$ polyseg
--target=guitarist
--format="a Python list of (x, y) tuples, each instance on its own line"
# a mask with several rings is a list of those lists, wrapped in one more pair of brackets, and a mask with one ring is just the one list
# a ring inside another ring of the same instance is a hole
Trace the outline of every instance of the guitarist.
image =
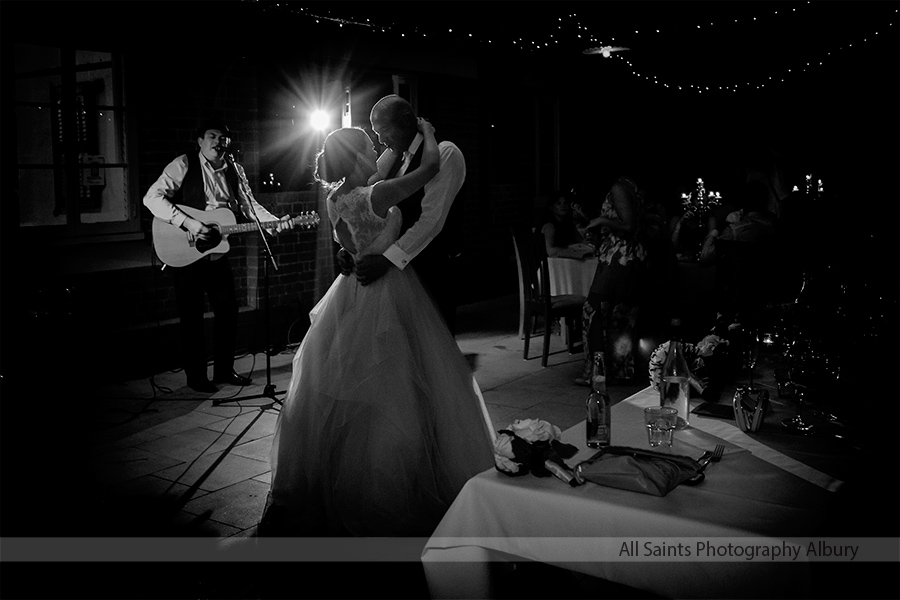
[[(189, 265), (172, 269), (177, 303), (181, 326), (183, 364), (188, 386), (198, 392), (215, 393), (218, 389), (215, 383), (245, 386), (252, 383), (250, 378), (237, 374), (233, 369), (238, 309), (231, 269), (226, 255), (212, 253)], [(197, 129), (196, 136), (199, 151), (181, 155), (168, 164), (159, 178), (150, 188), (142, 201), (154, 216), (194, 235), (198, 244), (217, 245), (221, 238), (218, 230), (188, 215), (176, 205), (183, 205), (201, 210), (228, 208), (234, 212), (238, 221), (253, 220), (254, 212), (262, 222), (279, 220), (242, 190), (235, 167), (225, 159), (232, 136), (228, 127), (220, 121), (211, 121)], [(208, 379), (203, 321), (205, 292), (208, 296), (214, 315), (214, 374), (212, 382)], [(293, 226), (288, 215), (280, 220), (275, 230), (276, 234)]]

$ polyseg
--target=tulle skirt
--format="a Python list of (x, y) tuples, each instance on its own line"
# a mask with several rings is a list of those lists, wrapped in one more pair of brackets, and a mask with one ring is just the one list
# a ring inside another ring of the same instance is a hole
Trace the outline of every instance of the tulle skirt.
[(384, 278), (362, 287), (353, 276), (340, 275), (310, 315), (312, 324), (293, 360), (292, 379), (277, 421), (271, 456), (272, 470), (271, 503), (284, 508), (293, 527), (302, 532), (342, 531), (361, 536), (429, 536), (465, 482), (474, 475), (493, 466), (490, 420), (469, 366), (430, 298), (412, 270), (389, 269)]

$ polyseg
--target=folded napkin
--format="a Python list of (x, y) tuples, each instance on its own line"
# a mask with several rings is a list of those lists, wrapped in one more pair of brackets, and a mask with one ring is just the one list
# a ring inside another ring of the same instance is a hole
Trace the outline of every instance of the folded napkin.
[(643, 493), (662, 497), (681, 483), (697, 474), (700, 468), (699, 462), (687, 456), (675, 455), (628, 447), (609, 446), (591, 458), (578, 464), (575, 469), (575, 479), (580, 483), (588, 481), (601, 485)]

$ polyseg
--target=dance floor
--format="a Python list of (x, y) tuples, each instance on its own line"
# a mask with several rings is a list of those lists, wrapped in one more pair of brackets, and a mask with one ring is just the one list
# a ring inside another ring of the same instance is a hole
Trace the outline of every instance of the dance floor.
[[(116, 382), (116, 373), (94, 372), (67, 398), (28, 398), (37, 410), (22, 429), (34, 433), (15, 441), (17, 467), (4, 474), (4, 515), (21, 514), (3, 536), (112, 537), (244, 538), (257, 536), (270, 481), (268, 457), (279, 404), (261, 395), (267, 378), (264, 353), (238, 357), (235, 371), (252, 376), (254, 384), (248, 388), (222, 387), (212, 397), (187, 389), (182, 371), (159, 373), (148, 379)], [(581, 354), (568, 354), (563, 336), (553, 335), (548, 368), (540, 367), (539, 339), (531, 345), (533, 357), (523, 361), (516, 296), (460, 308), (457, 342), (473, 366), (496, 430), (519, 418), (541, 418), (565, 429), (582, 420), (586, 389), (573, 384), (581, 369)], [(46, 589), (51, 595), (125, 597), (139, 593), (140, 582), (161, 597), (303, 595), (301, 572), (322, 575), (322, 565), (294, 563), (233, 570), (228, 565), (172, 564), (164, 565), (79, 563), (63, 572), (82, 580), (81, 591), (59, 586), (61, 578), (43, 576), (47, 565), (19, 565), (3, 587), (15, 591), (28, 578), (22, 593)], [(384, 565), (354, 564), (354, 573), (370, 572), (380, 580), (386, 572), (396, 571), (399, 575), (377, 584), (365, 576), (354, 578), (336, 577), (327, 596), (418, 597), (427, 594), (419, 563)], [(291, 348), (270, 357), (272, 382), (280, 399), (291, 377)], [(646, 386), (645, 380), (611, 389), (615, 402)], [(126, 572), (137, 578), (123, 587), (113, 583)], [(517, 578), (524, 582), (535, 575), (521, 568)], [(358, 591), (339, 591), (359, 584)]]

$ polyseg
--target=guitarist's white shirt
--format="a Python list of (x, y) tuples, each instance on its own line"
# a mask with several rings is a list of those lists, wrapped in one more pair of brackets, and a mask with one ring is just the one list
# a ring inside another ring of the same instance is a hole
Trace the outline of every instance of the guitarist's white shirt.
[[(247, 218), (252, 220), (252, 215), (247, 206), (251, 202), (260, 221), (274, 221), (279, 219), (252, 198), (248, 199), (240, 189), (235, 191), (238, 200), (233, 199), (225, 178), (226, 165), (218, 169), (214, 168), (202, 153), (198, 151), (203, 178), (206, 201), (206, 210), (221, 208), (228, 208), (236, 212), (240, 212)], [(169, 200), (181, 186), (188, 169), (187, 155), (181, 155), (168, 164), (159, 178), (150, 188), (144, 197), (143, 202), (155, 217), (180, 227), (188, 216)]]

